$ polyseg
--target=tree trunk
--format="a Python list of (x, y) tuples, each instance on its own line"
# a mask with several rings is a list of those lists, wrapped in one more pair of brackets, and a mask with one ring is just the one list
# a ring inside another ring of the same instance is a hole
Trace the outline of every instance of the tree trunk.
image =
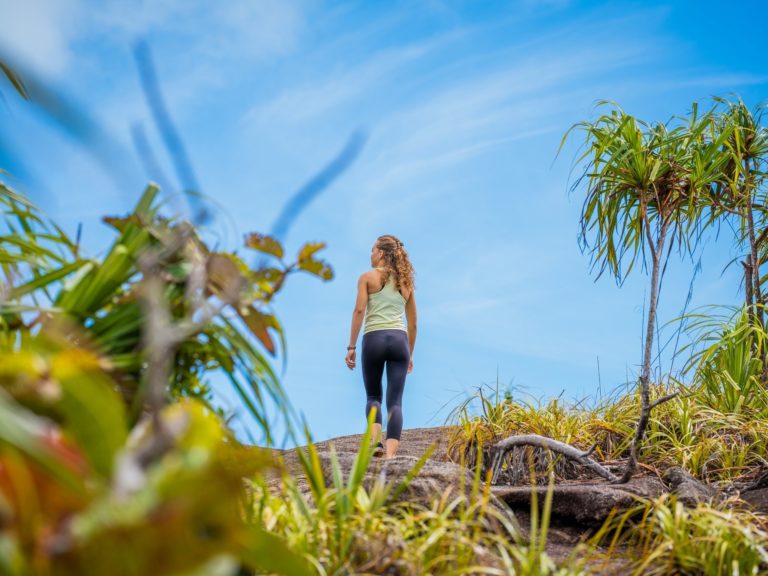
[(763, 314), (761, 306), (762, 302), (760, 283), (760, 275), (758, 249), (756, 240), (754, 219), (751, 198), (748, 199), (747, 214), (748, 231), (750, 248), (750, 261), (752, 277), (750, 278), (752, 285), (752, 304), (754, 311), (754, 318), (758, 320), (761, 326), (763, 326)]
[(753, 284), (753, 267), (751, 254), (748, 254), (743, 264), (745, 276), (744, 280), (745, 290), (745, 302), (749, 321), (752, 322), (754, 313)]
[[(751, 284), (751, 303), (748, 303), (751, 315), (748, 311), (748, 318), (762, 330), (765, 326), (765, 322), (760, 282), (760, 262), (758, 241), (756, 237), (752, 198), (752, 174), (750, 170), (750, 163), (747, 158), (745, 165), (746, 180), (744, 190), (747, 202), (747, 211), (746, 211), (750, 251), (749, 260), (751, 276), (749, 280)], [(755, 344), (755, 352), (762, 364), (761, 378), (764, 386), (768, 380), (768, 348), (761, 338), (759, 344)]]
[(630, 456), (623, 474), (617, 483), (625, 483), (630, 480), (636, 468), (638, 455), (649, 419), (651, 410), (650, 393), (651, 363), (657, 310), (660, 264), (665, 244), (668, 222), (662, 221), (660, 232), (653, 254), (651, 284), (642, 368), (639, 381), (641, 400), (641, 409), (640, 416), (630, 450)]

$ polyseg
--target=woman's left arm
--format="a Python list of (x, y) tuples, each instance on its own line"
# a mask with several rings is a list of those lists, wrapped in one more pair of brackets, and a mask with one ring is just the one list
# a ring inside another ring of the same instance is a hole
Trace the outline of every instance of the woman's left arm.
[[(357, 288), (357, 295), (355, 305), (352, 316), (351, 329), (349, 348), (355, 347), (359, 333), (364, 317), (368, 298), (367, 285), (367, 273), (363, 273), (359, 278)], [(346, 362), (349, 368), (353, 369), (355, 365), (356, 355), (354, 349), (347, 349)]]

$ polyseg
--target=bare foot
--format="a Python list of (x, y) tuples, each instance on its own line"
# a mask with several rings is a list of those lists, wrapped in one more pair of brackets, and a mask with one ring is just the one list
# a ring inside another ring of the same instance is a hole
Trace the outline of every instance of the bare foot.
[(389, 437), (386, 441), (386, 450), (387, 454), (386, 458), (389, 459), (393, 458), (395, 456), (399, 446), (399, 440), (395, 439), (389, 439)]

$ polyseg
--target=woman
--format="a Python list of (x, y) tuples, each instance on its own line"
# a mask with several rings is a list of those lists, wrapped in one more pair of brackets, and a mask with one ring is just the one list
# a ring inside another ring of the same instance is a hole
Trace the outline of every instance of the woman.
[[(373, 428), (374, 457), (384, 454), (384, 447), (381, 442), (382, 420), (381, 414), (382, 392), (382, 377), (385, 365), (387, 370), (387, 403), (386, 459), (393, 458), (397, 452), (402, 428), (402, 413), (401, 404), (406, 375), (413, 369), (412, 356), (416, 338), (416, 309), (413, 278), (414, 271), (401, 241), (392, 235), (383, 235), (376, 240), (371, 251), (372, 270), (364, 273), (359, 277), (356, 303), (352, 318), (350, 343), (347, 349), (346, 364), (352, 370), (356, 364), (356, 341), (364, 318), (362, 349), (363, 377), (367, 395), (366, 416), (375, 408), (375, 422)], [(404, 312), (407, 319), (407, 330), (403, 318)]]

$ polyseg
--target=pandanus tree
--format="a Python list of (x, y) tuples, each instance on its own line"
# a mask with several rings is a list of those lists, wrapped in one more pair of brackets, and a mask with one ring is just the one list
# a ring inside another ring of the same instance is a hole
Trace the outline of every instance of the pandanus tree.
[[(766, 166), (768, 159), (768, 130), (762, 123), (765, 108), (761, 105), (753, 111), (740, 99), (733, 101), (717, 98), (716, 102), (725, 108), (717, 116), (717, 129), (729, 135), (723, 143), (723, 152), (729, 157), (720, 180), (712, 185), (710, 201), (714, 209), (724, 216), (736, 216), (738, 235), (737, 242), (748, 250), (743, 263), (744, 271), (745, 302), (749, 321), (761, 329), (765, 327), (763, 292), (762, 285), (767, 278), (761, 275), (761, 266), (768, 256), (768, 192), (765, 188)], [(760, 350), (760, 356), (765, 366), (766, 350)]]
[(673, 249), (682, 254), (691, 253), (702, 233), (713, 220), (712, 211), (704, 211), (712, 184), (720, 180), (728, 157), (723, 144), (728, 137), (728, 130), (716, 131), (712, 114), (699, 115), (696, 105), (687, 119), (675, 118), (666, 123), (651, 124), (638, 120), (615, 105), (603, 101), (602, 106), (612, 106), (611, 110), (594, 121), (577, 123), (566, 134), (563, 143), (575, 129), (586, 135), (586, 150), (576, 159), (576, 164), (586, 163), (586, 168), (572, 188), (579, 189), (584, 183), (586, 195), (581, 214), (580, 245), (589, 254), (598, 278), (607, 271), (621, 284), (640, 258), (646, 267), (650, 264), (650, 282), (641, 369), (638, 384), (641, 408), (626, 467), (619, 483), (628, 481), (636, 469), (639, 453), (652, 408), (675, 396), (667, 395), (650, 401), (652, 354), (656, 326), (660, 284), (663, 269)]

